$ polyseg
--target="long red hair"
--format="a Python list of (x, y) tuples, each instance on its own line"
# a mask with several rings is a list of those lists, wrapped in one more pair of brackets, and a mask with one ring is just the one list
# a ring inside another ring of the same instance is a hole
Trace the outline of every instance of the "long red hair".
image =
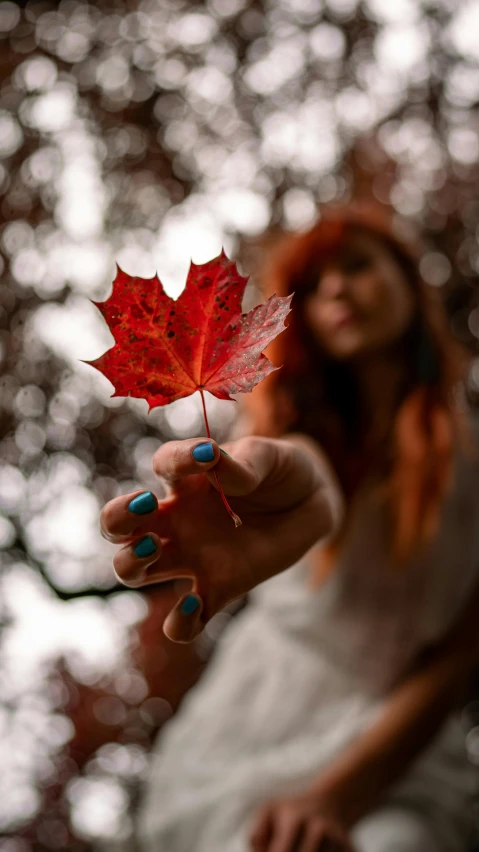
[[(282, 366), (255, 389), (248, 404), (253, 417), (252, 433), (278, 437), (292, 431), (308, 434), (320, 443), (331, 461), (343, 489), (348, 510), (357, 490), (367, 477), (374, 475), (378, 494), (387, 504), (390, 521), (390, 556), (392, 565), (402, 564), (433, 537), (437, 529), (443, 498), (452, 481), (454, 446), (465, 430), (461, 415), (453, 396), (465, 373), (468, 359), (464, 350), (454, 340), (436, 288), (427, 285), (421, 276), (419, 263), (423, 249), (417, 240), (395, 229), (393, 215), (381, 209), (348, 206), (330, 208), (308, 232), (283, 236), (275, 250), (268, 252), (259, 276), (265, 295), (295, 293), (291, 318), (287, 329), (268, 347), (267, 354), (275, 364)], [(320, 268), (327, 258), (334, 257), (353, 234), (366, 232), (382, 242), (400, 267), (415, 295), (416, 309), (414, 318), (403, 338), (397, 343), (405, 360), (405, 377), (400, 400), (392, 422), (385, 424), (381, 439), (371, 440), (370, 424), (360, 420), (357, 389), (353, 374), (347, 364), (326, 357), (305, 321), (303, 307), (304, 299), (316, 285)], [(350, 514), (347, 510), (342, 529), (323, 551), (310, 581), (314, 588), (333, 565), (346, 535)]]

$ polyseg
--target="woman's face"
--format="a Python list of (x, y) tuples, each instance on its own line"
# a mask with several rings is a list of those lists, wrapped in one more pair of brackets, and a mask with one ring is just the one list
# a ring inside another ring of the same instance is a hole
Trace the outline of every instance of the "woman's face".
[(322, 268), (316, 288), (305, 300), (304, 313), (306, 321), (323, 348), (332, 357), (343, 360), (378, 351), (400, 337), (410, 324), (414, 311), (414, 298), (404, 274), (394, 258), (380, 240), (367, 234), (361, 235), (353, 235), (336, 258), (332, 259)]

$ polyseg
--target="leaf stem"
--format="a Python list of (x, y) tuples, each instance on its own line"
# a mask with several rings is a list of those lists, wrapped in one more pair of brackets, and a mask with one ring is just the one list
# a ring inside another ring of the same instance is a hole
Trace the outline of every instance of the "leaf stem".
[[(232, 510), (227, 500), (215, 469), (213, 469), (214, 476), (223, 502), (230, 516), (234, 522), (236, 528), (242, 525), (242, 522), (238, 515)], [(208, 421), (205, 400), (203, 389), (199, 388), (200, 392), (202, 403), (207, 435), (208, 438), (211, 438), (211, 435)]]

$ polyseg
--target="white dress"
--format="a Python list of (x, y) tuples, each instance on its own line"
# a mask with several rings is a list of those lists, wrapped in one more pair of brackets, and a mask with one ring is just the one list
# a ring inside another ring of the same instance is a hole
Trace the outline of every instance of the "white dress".
[[(418, 652), (428, 643), (438, 640), (457, 618), (479, 576), (479, 463), (456, 456), (456, 484), (444, 503), (439, 534), (425, 555), (395, 573), (386, 564), (385, 515), (363, 497), (357, 502), (348, 543), (335, 570), (316, 592), (307, 587), (308, 557), (252, 590), (248, 604), (227, 626), (205, 674), (185, 697), (178, 713), (164, 727), (157, 738), (138, 821), (139, 844), (142, 852), (249, 852), (248, 828), (261, 801), (302, 791), (355, 738), (380, 714), (386, 693), (399, 681)], [(477, 769), (468, 762), (459, 713), (452, 713), (433, 742), (411, 766), (400, 782), (388, 789), (380, 806), (357, 824), (351, 836), (360, 852), (464, 852), (472, 823), (471, 800), (478, 787)]]

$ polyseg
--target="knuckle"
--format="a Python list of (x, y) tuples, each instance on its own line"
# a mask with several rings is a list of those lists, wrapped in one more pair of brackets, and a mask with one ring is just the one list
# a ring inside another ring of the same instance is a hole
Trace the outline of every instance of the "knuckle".
[(258, 466), (256, 463), (261, 455), (266, 449), (264, 445), (265, 439), (253, 436), (248, 436), (241, 439), (237, 442), (237, 448), (236, 459), (241, 463), (243, 470), (247, 473), (250, 484), (250, 489), (253, 490), (258, 486), (261, 478), (260, 471), (261, 465)]
[(174, 478), (180, 465), (182, 454), (182, 447), (180, 442), (172, 441), (163, 445), (153, 456), (153, 470), (156, 475), (166, 480)]
[(242, 444), (242, 453), (246, 452), (246, 456), (251, 459), (276, 459), (281, 445), (278, 440), (261, 436), (246, 436), (240, 440), (245, 443)]
[(244, 436), (236, 441), (236, 446), (241, 453), (243, 455), (247, 456), (255, 454), (257, 452), (264, 440), (257, 436)]

